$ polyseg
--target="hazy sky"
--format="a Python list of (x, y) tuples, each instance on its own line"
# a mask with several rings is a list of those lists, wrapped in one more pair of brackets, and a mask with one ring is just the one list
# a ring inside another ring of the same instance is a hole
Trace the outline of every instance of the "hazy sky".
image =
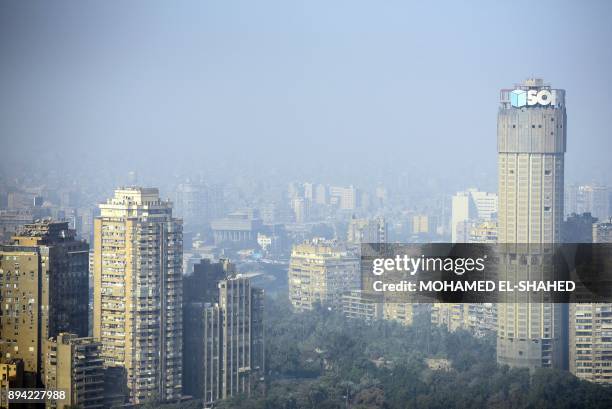
[(38, 2), (6, 1), (0, 2), (0, 145), (14, 161), (23, 162), (33, 157), (23, 152), (42, 153), (65, 163), (102, 168), (174, 171), (222, 166), (228, 169), (280, 168), (299, 175), (321, 167), (359, 172), (380, 166), (456, 177), (464, 172), (496, 174), (496, 116), (500, 90), (535, 75), (567, 91), (568, 129), (567, 180), (612, 180), (612, 1), (486, 1), (480, 2), (442, 1), (215, 1), (194, 1), (44, 1)]

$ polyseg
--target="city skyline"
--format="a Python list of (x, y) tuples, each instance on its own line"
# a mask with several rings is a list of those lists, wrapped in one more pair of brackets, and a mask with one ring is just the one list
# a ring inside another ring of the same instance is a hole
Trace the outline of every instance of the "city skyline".
[(16, 402), (54, 409), (215, 409), (596, 408), (612, 408), (612, 142), (608, 115), (612, 104), (612, 3), (602, 0), (581, 3), (562, 0), (457, 3), (453, 2), (279, 1), (179, 2), (137, 0), (126, 3), (60, 1), (26, 3), (9, 0), (0, 4), (0, 153), (0, 409), (11, 409)]

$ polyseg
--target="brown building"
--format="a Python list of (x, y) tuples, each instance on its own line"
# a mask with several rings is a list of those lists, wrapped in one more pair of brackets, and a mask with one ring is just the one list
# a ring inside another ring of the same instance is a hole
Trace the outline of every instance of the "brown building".
[(0, 409), (8, 409), (9, 407), (7, 392), (10, 388), (19, 388), (23, 387), (23, 361), (19, 359), (4, 360), (0, 359)]
[(43, 348), (42, 341), (55, 336), (62, 332), (71, 332), (83, 336), (87, 335), (88, 321), (88, 244), (75, 239), (75, 231), (68, 229), (68, 222), (54, 222), (46, 220), (26, 225), (20, 234), (13, 238), (13, 245), (0, 245), (0, 298), (2, 302), (0, 318), (0, 356), (5, 359), (18, 358), (24, 360), (25, 381), (28, 386), (40, 385), (43, 378)]

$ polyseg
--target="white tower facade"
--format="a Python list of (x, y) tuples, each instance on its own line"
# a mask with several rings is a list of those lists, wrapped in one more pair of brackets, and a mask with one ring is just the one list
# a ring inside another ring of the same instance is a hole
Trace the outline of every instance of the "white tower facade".
[[(551, 244), (561, 242), (561, 227), (563, 219), (564, 159), (566, 148), (566, 125), (565, 90), (553, 89), (540, 79), (529, 79), (511, 89), (501, 90), (501, 103), (498, 116), (498, 170), (499, 184), (498, 241), (505, 245), (505, 254), (500, 271), (500, 280), (534, 280), (548, 273), (552, 267), (547, 251)], [(507, 293), (505, 301), (498, 306), (498, 337), (497, 350), (498, 362), (515, 367), (563, 367), (565, 356), (563, 344), (565, 326), (563, 305), (543, 302), (526, 302), (525, 293)]]

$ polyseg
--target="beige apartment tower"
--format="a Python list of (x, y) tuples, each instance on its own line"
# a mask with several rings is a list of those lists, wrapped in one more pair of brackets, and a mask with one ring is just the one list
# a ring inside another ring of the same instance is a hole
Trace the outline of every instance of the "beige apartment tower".
[[(502, 246), (500, 280), (539, 280), (552, 272), (551, 254), (552, 244), (561, 242), (561, 225), (563, 220), (564, 156), (566, 149), (566, 115), (564, 90), (551, 88), (540, 79), (529, 79), (511, 89), (502, 90), (497, 123), (499, 199), (498, 226), (498, 241)], [(564, 320), (564, 306), (540, 299), (535, 302), (527, 298), (525, 293), (504, 293), (506, 298), (498, 306), (498, 327), (497, 358), (499, 363), (515, 367), (525, 367), (533, 369), (541, 367), (563, 367), (565, 358), (564, 343), (566, 324)]]
[(122, 387), (127, 389), (130, 402), (136, 404), (153, 400), (170, 401), (181, 397), (182, 357), (182, 316), (181, 312), (182, 292), (182, 222), (172, 217), (172, 203), (160, 199), (157, 188), (130, 187), (117, 189), (107, 202), (99, 205), (101, 215), (94, 220), (94, 293), (93, 336), (101, 342), (101, 355), (107, 368), (117, 373), (112, 378), (117, 382), (116, 389), (107, 393), (121, 393)]
[(360, 278), (359, 260), (353, 252), (332, 242), (316, 240), (310, 243), (304, 243), (293, 247), (288, 272), (289, 298), (296, 311), (312, 310), (317, 304), (341, 308), (343, 294), (351, 290), (357, 290), (360, 286)]

